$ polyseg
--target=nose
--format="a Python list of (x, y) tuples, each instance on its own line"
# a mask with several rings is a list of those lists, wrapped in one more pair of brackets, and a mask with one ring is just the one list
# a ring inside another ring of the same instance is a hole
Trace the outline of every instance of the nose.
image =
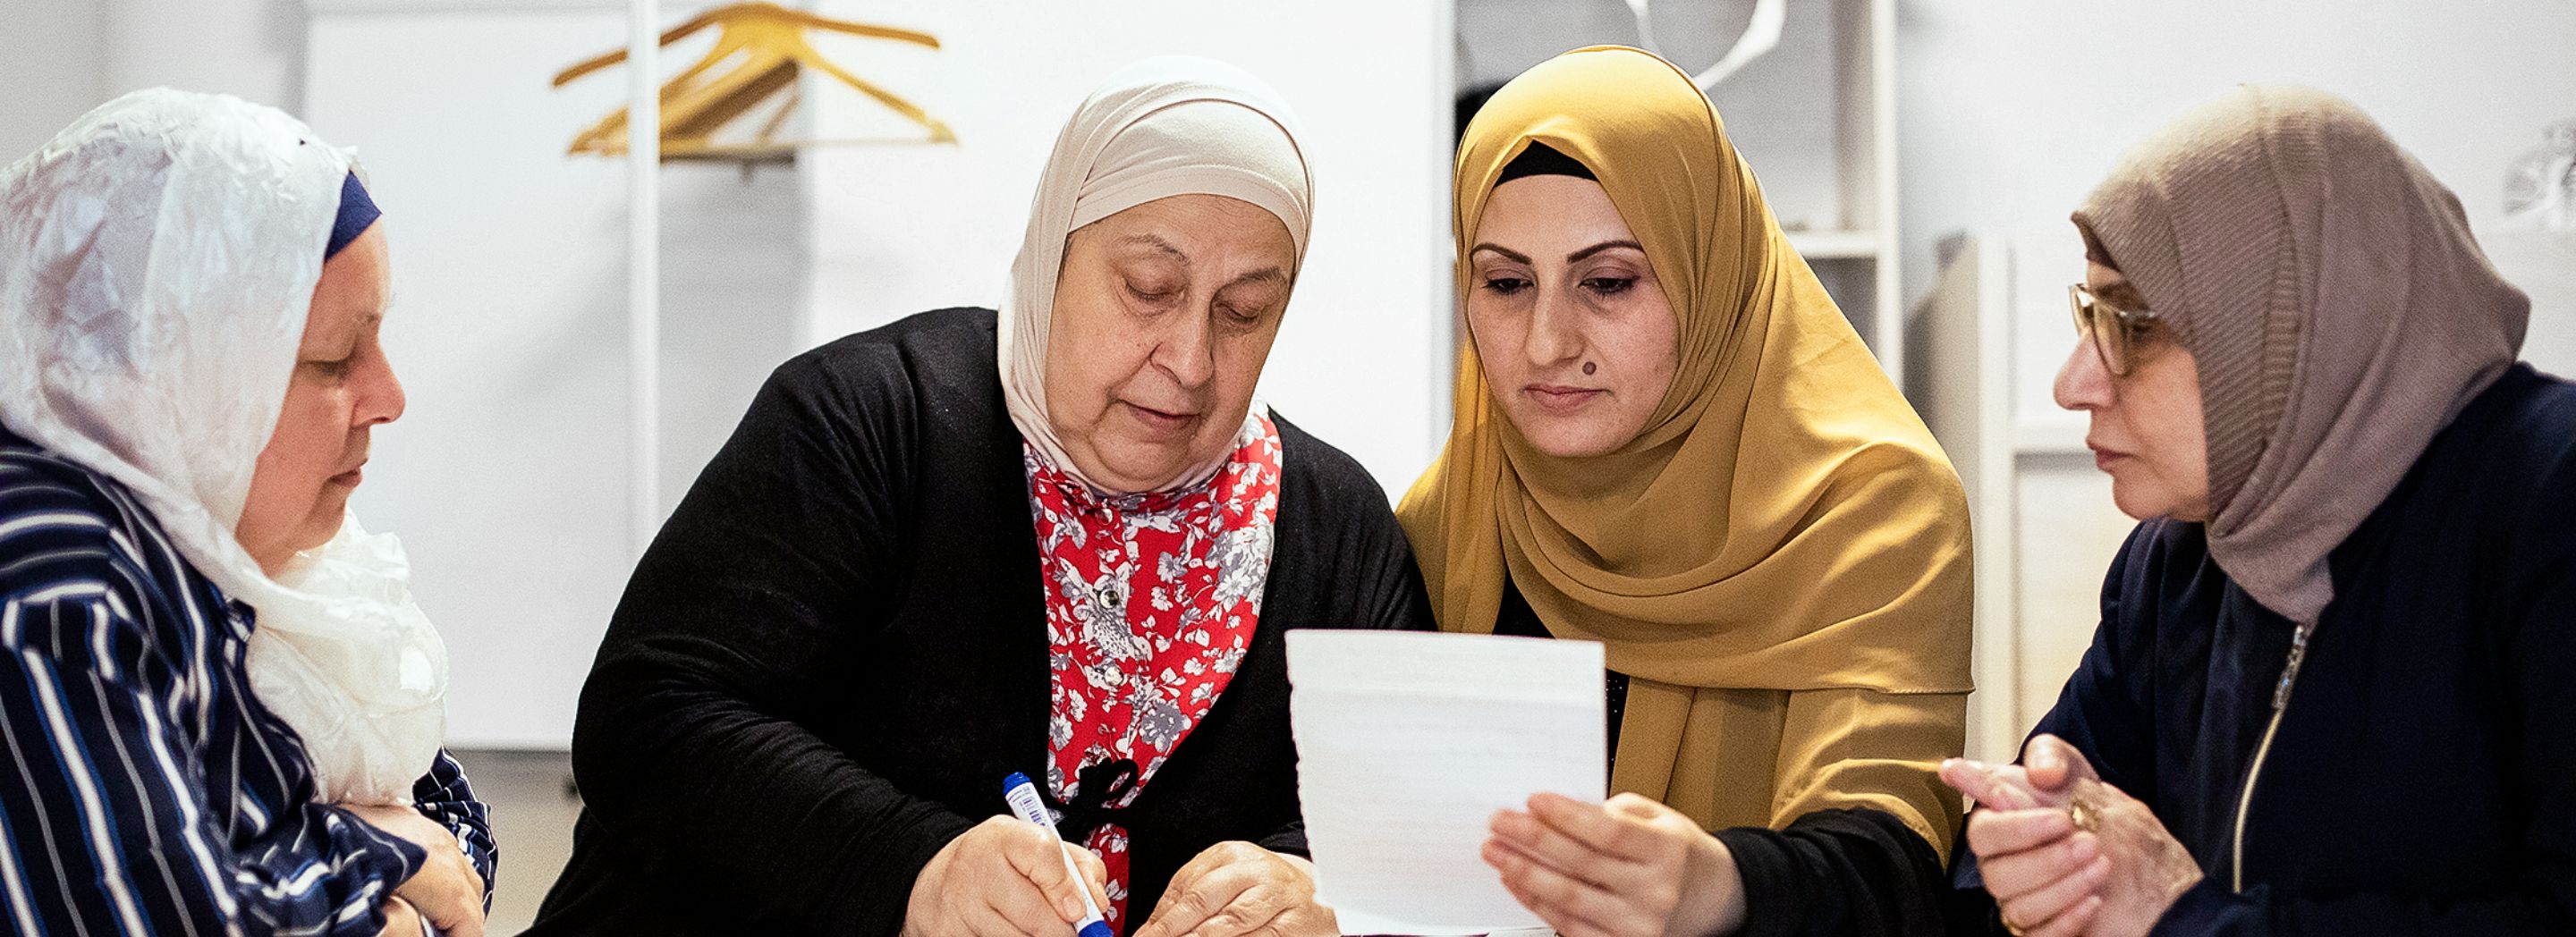
[(1585, 342), (1574, 321), (1580, 313), (1574, 298), (1557, 295), (1554, 290), (1539, 290), (1534, 305), (1524, 352), (1530, 364), (1544, 368), (1565, 363), (1581, 353)]
[(2113, 376), (2108, 372), (2094, 338), (2088, 335), (2080, 338), (2057, 374), (2052, 387), (2054, 400), (2061, 408), (2074, 411), (2092, 411), (2108, 408), (2116, 401), (2116, 389)]
[(380, 346), (368, 357), (372, 359), (362, 373), (359, 394), (353, 412), (355, 425), (362, 427), (393, 422), (402, 416), (407, 406), (406, 394)]
[(1200, 314), (1173, 316), (1177, 321), (1158, 343), (1150, 360), (1184, 388), (1196, 388), (1205, 385), (1212, 377), (1214, 366), (1213, 338), (1211, 320), (1217, 311), (1210, 309)]

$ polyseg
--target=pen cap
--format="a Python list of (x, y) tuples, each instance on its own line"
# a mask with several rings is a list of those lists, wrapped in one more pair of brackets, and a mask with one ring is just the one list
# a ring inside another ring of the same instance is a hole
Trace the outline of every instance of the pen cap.
[(1115, 937), (1109, 926), (1104, 921), (1093, 921), (1081, 927), (1078, 937)]
[(1024, 774), (1014, 773), (1005, 778), (1004, 798), (1012, 813), (1021, 820), (1053, 829), (1053, 819), (1034, 784)]

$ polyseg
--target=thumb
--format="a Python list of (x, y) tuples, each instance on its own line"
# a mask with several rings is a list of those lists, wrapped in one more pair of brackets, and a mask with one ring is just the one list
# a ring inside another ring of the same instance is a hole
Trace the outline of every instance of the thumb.
[(2082, 752), (2061, 738), (2050, 734), (2042, 734), (2033, 738), (2025, 748), (2023, 761), (2031, 783), (2038, 789), (2051, 793), (2065, 793), (2076, 780), (2099, 780)]
[(1066, 847), (1055, 835), (1024, 821), (1013, 820), (1012, 836), (1003, 844), (1003, 853), (1010, 865), (1054, 907), (1061, 918), (1069, 923), (1079, 921), (1083, 915), (1080, 894), (1086, 885), (1068, 872)]
[(1094, 903), (1106, 913), (1114, 904), (1106, 891), (1108, 873), (1104, 861), (1089, 849), (1068, 843), (1063, 846), (1075, 859), (1080, 869), (1084, 887), (1091, 893)]

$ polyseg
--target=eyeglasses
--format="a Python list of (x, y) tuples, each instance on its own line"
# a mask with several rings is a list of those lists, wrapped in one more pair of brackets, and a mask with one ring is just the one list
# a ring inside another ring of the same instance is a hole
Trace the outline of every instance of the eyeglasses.
[(2116, 377), (2126, 377), (2136, 363), (2139, 348), (2150, 328), (2160, 321), (2158, 314), (2146, 309), (2124, 309), (2098, 298), (2082, 282), (2069, 286), (2070, 304), (2079, 335), (2091, 340), (2107, 372)]

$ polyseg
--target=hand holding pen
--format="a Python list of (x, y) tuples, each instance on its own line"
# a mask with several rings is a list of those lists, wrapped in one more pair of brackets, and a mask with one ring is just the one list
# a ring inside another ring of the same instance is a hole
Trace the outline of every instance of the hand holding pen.
[(1105, 865), (1087, 850), (1066, 847), (1051, 824), (1036, 824), (1017, 816), (996, 816), (986, 819), (939, 850), (916, 878), (908, 904), (903, 933), (909, 937), (947, 937), (960, 934), (1059, 937), (1081, 933), (1085, 937), (1108, 937), (1105, 923), (1094, 932), (1078, 926), (1099, 919), (1097, 909), (1107, 905)]

